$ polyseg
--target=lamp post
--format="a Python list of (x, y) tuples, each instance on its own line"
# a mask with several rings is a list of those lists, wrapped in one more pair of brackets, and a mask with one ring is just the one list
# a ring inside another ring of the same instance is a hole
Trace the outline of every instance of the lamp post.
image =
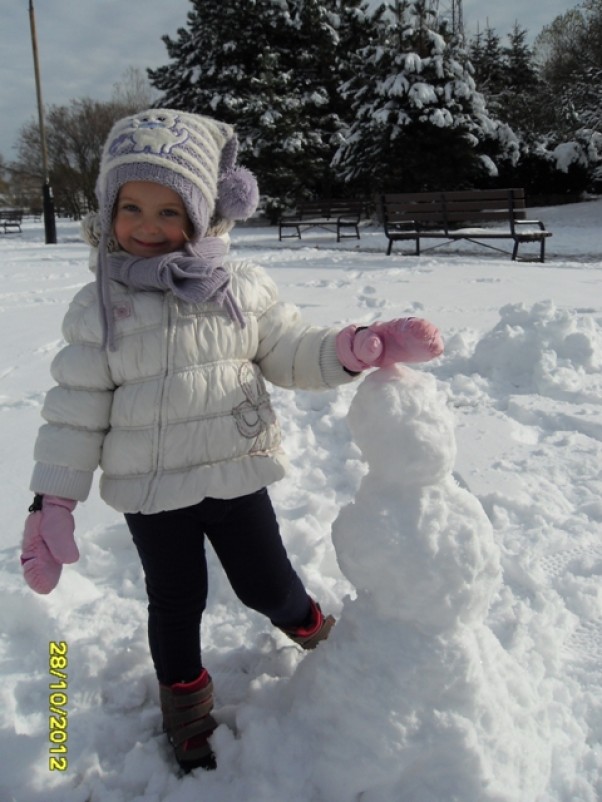
[(29, 13), (35, 76), (39, 124), (44, 183), (42, 188), (43, 198), (43, 209), (46, 244), (56, 244), (56, 228), (53, 195), (50, 181), (43, 109), (37, 41), (33, 0), (29, 0)]

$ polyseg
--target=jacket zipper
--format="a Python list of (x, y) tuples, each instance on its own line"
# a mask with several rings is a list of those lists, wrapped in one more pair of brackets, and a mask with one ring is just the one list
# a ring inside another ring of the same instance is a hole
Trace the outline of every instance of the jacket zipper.
[(167, 408), (168, 404), (168, 386), (171, 380), (173, 356), (173, 344), (177, 319), (176, 300), (166, 293), (164, 303), (164, 312), (166, 331), (164, 354), (164, 368), (158, 401), (158, 414), (156, 426), (156, 453), (154, 463), (154, 474), (150, 482), (143, 510), (150, 510), (153, 504), (159, 482), (161, 478), (164, 458), (164, 450)]

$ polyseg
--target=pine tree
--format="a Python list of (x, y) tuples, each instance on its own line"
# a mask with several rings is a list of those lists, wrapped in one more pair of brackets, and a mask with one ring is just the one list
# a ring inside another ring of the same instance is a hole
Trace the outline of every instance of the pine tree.
[[(532, 142), (541, 126), (541, 99), (543, 95), (543, 86), (532, 48), (527, 43), (528, 32), (516, 23), (508, 37), (508, 44), (502, 48), (496, 36), (496, 45), (490, 49), (490, 59), (485, 59), (475, 66), (475, 80), (485, 96), (488, 107), (494, 111), (498, 117), (508, 124), (522, 141)], [(493, 46), (494, 40), (491, 36), (490, 41)]]
[(437, 30), (437, 22), (429, 3), (402, 1), (386, 4), (386, 13), (380, 20), (379, 41), (362, 49), (354, 61), (355, 75), (343, 86), (355, 116), (344, 143), (337, 152), (335, 162), (343, 177), (362, 190), (416, 191), (474, 186), (487, 180), (486, 165), (491, 166), (491, 159), (482, 159), (486, 152), (495, 153), (500, 127), (488, 114), (482, 95), (477, 93), (468, 58), (457, 42)]
[[(288, 203), (292, 205), (301, 198), (327, 197), (333, 193), (333, 178), (329, 166), (334, 150), (336, 137), (343, 124), (339, 115), (338, 98), (338, 79), (336, 63), (339, 41), (335, 11), (336, 1), (322, 2), (316, 0), (288, 0), (293, 32), (280, 60), (292, 77), (289, 88), (289, 97), (294, 99), (295, 109), (288, 121), (294, 132), (291, 142), (293, 147), (286, 155), (285, 163), (288, 174), (286, 178)], [(265, 174), (273, 167), (271, 147), (266, 153), (266, 161), (262, 169)], [(284, 185), (279, 188), (282, 198), (285, 189)]]
[(474, 69), (474, 79), (481, 92), (489, 97), (494, 97), (506, 87), (507, 81), (507, 72), (504, 55), (499, 36), (493, 28), (487, 27), (483, 33), (478, 32), (474, 38), (469, 49), (470, 59)]
[(289, 0), (295, 9), (291, 17), (298, 22), (298, 38), (294, 48), (290, 50), (291, 68), (301, 84), (298, 88), (302, 111), (298, 119), (299, 130), (303, 131), (307, 151), (296, 160), (308, 164), (297, 197), (324, 197), (337, 196), (345, 193), (345, 184), (339, 181), (330, 163), (342, 141), (344, 131), (352, 121), (352, 111), (341, 91), (342, 84), (353, 74), (349, 56), (376, 38), (375, 21), (382, 13), (371, 14), (368, 0)]
[(280, 4), (269, 0), (190, 0), (193, 8), (188, 14), (188, 27), (178, 29), (178, 38), (162, 37), (172, 63), (149, 72), (150, 81), (162, 94), (161, 102), (172, 107), (215, 116), (226, 122), (235, 123), (241, 110), (248, 108), (259, 86), (268, 97), (281, 95), (286, 87), (287, 76), (278, 74), (278, 47), (284, 47), (290, 19)]
[[(297, 26), (292, 19), (288, 3), (275, 0), (191, 0), (194, 9), (188, 13), (188, 27), (179, 29), (177, 39), (164, 38), (171, 64), (149, 72), (151, 83), (163, 93), (158, 104), (211, 116), (236, 126), (240, 145), (240, 160), (257, 173), (261, 181), (261, 191), (268, 195), (277, 194), (290, 178), (287, 168), (291, 158), (303, 145), (297, 135), (297, 120), (300, 113), (299, 99), (292, 90), (294, 75), (287, 53), (297, 34)], [(268, 174), (262, 170), (267, 159), (273, 168)]]
[(348, 69), (346, 48), (356, 47), (370, 27), (362, 0), (192, 0), (193, 10), (189, 12), (187, 28), (179, 30), (177, 39), (164, 38), (171, 64), (149, 72), (152, 84), (162, 92), (160, 104), (214, 116), (237, 126), (241, 161), (257, 174), (266, 205), (276, 215), (282, 206), (293, 205), (300, 198), (321, 197), (336, 193), (338, 188), (330, 165), (349, 112), (349, 105), (340, 95), (341, 73)]
[[(382, 19), (386, 8), (382, 5), (375, 9), (371, 7), (371, 3), (366, 0), (338, 0), (338, 10), (339, 20), (338, 24), (339, 42), (337, 54), (336, 69), (338, 79), (341, 83), (350, 80), (355, 73), (355, 65), (353, 60), (361, 49), (377, 42), (382, 24)], [(339, 85), (338, 95), (346, 114), (341, 115), (350, 119), (348, 102), (342, 96)]]
[(539, 71), (533, 50), (527, 43), (528, 30), (516, 23), (508, 36), (508, 45), (502, 49), (504, 60), (504, 89), (519, 92), (536, 90), (540, 82)]

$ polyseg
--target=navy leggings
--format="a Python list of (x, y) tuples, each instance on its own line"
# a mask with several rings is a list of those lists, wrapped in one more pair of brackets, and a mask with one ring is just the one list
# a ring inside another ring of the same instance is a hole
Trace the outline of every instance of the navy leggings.
[(149, 515), (138, 513), (124, 515), (142, 563), (149, 602), (148, 634), (151, 654), (159, 681), (164, 684), (193, 681), (202, 669), (200, 634), (200, 625), (207, 598), (207, 566), (205, 554), (205, 534), (213, 547), (238, 598), (247, 606), (267, 616), (276, 626), (291, 627), (303, 624), (311, 611), (309, 597), (287, 555), (268, 493), (265, 488), (255, 493), (229, 500), (207, 498), (192, 507)]

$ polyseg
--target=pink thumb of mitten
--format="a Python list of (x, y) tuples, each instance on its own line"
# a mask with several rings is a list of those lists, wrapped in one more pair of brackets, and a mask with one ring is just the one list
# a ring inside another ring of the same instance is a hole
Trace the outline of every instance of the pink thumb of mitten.
[(43, 499), (41, 515), (42, 517), (40, 529), (42, 537), (54, 559), (61, 564), (74, 563), (79, 559), (79, 552), (74, 538), (75, 524), (72, 513), (77, 503), (73, 500), (52, 496), (44, 496)]
[(415, 363), (429, 361), (439, 356), (443, 351), (443, 342), (438, 329), (430, 322), (420, 318), (410, 317), (381, 323), (377, 322), (365, 327), (348, 326), (337, 335), (336, 342), (337, 356), (346, 369), (357, 372), (373, 367), (388, 367), (396, 363)]

